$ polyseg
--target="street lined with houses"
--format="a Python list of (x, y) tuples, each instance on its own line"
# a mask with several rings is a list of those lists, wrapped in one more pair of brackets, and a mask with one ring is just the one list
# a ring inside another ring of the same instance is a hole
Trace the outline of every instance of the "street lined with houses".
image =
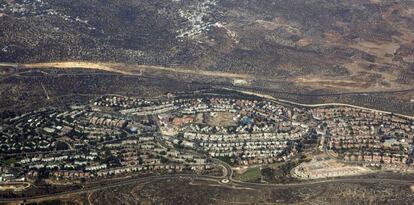
[[(170, 94), (156, 98), (146, 99), (117, 95), (109, 95), (101, 96), (84, 105), (75, 105), (63, 108), (45, 108), (22, 114), (8, 113), (2, 118), (0, 154), (1, 159), (0, 183), (22, 183), (35, 184), (39, 179), (52, 184), (89, 184), (92, 188), (94, 183), (131, 176), (143, 180), (150, 175), (155, 178), (165, 176), (172, 177), (186, 176), (215, 181), (223, 185), (260, 187), (261, 186), (300, 186), (309, 184), (330, 182), (325, 178), (355, 176), (371, 173), (370, 168), (410, 173), (414, 171), (412, 143), (413, 139), (414, 122), (412, 118), (391, 113), (340, 104), (332, 105), (305, 106), (262, 96), (243, 95), (225, 96), (206, 91), (195, 94)], [(235, 168), (257, 166), (261, 169), (277, 163), (297, 162), (303, 155), (305, 148), (310, 146), (324, 153), (328, 153), (329, 159), (314, 157), (313, 160), (302, 163), (292, 169), (292, 176), (301, 180), (320, 179), (316, 181), (290, 184), (258, 184), (234, 179)], [(401, 181), (388, 179), (394, 183), (404, 183)], [(354, 181), (346, 178), (333, 180)]]

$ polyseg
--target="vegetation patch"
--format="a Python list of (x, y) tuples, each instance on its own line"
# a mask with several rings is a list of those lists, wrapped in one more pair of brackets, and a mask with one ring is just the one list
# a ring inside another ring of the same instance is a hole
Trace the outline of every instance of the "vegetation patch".
[(260, 181), (262, 177), (261, 171), (260, 167), (253, 167), (248, 169), (247, 170), (247, 171), (241, 174), (236, 176), (235, 178), (238, 180), (248, 182), (260, 182)]
[(226, 156), (222, 157), (214, 157), (232, 166), (236, 163), (235, 162), (234, 158)]

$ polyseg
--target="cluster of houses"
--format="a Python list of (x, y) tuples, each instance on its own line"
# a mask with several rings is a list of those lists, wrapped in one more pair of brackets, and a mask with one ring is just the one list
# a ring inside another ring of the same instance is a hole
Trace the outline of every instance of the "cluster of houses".
[[(212, 157), (228, 157), (233, 159), (236, 163), (241, 165), (262, 164), (272, 163), (289, 159), (295, 154), (296, 148), (295, 149), (296, 141), (300, 141), (309, 132), (309, 127), (306, 123), (309, 119), (306, 110), (289, 108), (272, 102), (253, 100), (222, 98), (215, 97), (208, 99), (194, 99), (191, 101), (185, 101), (181, 111), (158, 115), (158, 120), (160, 125), (160, 129), (167, 135), (176, 136), (182, 136), (182, 143), (186, 143), (188, 147), (194, 147), (207, 153)], [(201, 120), (196, 120), (201, 113), (219, 113), (221, 112), (229, 113), (233, 115), (234, 126), (224, 126), (210, 125), (204, 118)]]
[(197, 156), (166, 148), (156, 142), (155, 138), (151, 136), (139, 136), (141, 137), (107, 143), (97, 149), (100, 149), (99, 158), (102, 159), (109, 155), (109, 157), (116, 160), (113, 162), (105, 162), (108, 160), (101, 160), (85, 162), (83, 165), (82, 169), (68, 170), (63, 169), (53, 170), (50, 174), (50, 176), (60, 180), (82, 178), (93, 178), (110, 177), (125, 174), (142, 173), (158, 171), (163, 171), (171, 173), (179, 173), (185, 171), (195, 171), (195, 172), (208, 170), (214, 167), (204, 159)]
[[(106, 109), (102, 113), (103, 108), (94, 103), (90, 106), (82, 106), (68, 107), (63, 110), (54, 108), (40, 110), (25, 114), (9, 119), (2, 119), (8, 124), (1, 128), (0, 146), (1, 167), (13, 167), (23, 171), (14, 173), (4, 172), (2, 179), (14, 180), (22, 176), (29, 180), (48, 175), (50, 179), (59, 180), (86, 179), (107, 176), (107, 177), (137, 172), (137, 173), (152, 171), (179, 172), (188, 171), (192, 172), (209, 171), (213, 166), (205, 158), (175, 150), (173, 146), (165, 147), (156, 140), (156, 124), (150, 121), (148, 117), (130, 119), (122, 114), (116, 106), (118, 102), (111, 97), (114, 110)], [(148, 103), (137, 103), (141, 101), (132, 102), (148, 107)], [(111, 108), (105, 104), (102, 104), (106, 108)], [(61, 148), (59, 144), (64, 144)]]
[[(236, 162), (241, 165), (264, 164), (273, 163), (279, 161), (284, 161), (288, 158), (292, 157), (293, 152), (288, 152), (288, 150), (294, 149), (295, 143), (288, 143), (301, 137), (298, 135), (290, 135), (287, 133), (265, 133), (243, 134), (226, 134), (220, 135), (216, 134), (212, 135), (192, 133), (184, 133), (184, 139), (191, 141), (196, 142), (199, 147), (213, 157), (227, 157), (234, 158)], [(302, 133), (300, 134), (304, 135), (307, 133)]]
[(27, 113), (8, 119), (4, 119), (7, 125), (1, 129), (0, 136), (0, 152), (9, 154), (25, 152), (44, 151), (56, 149), (56, 143), (57, 139), (56, 136), (60, 134), (65, 134), (70, 131), (66, 125), (73, 124), (72, 120), (83, 113), (83, 111), (77, 110), (59, 112), (53, 109), (48, 110), (43, 109)]
[[(362, 162), (367, 165), (388, 167), (396, 169), (411, 167), (414, 147), (412, 147), (414, 125), (412, 120), (395, 115), (348, 107), (306, 108), (285, 106), (271, 101), (256, 99), (244, 99), (212, 96), (206, 97), (169, 98), (152, 100), (118, 96), (104, 96), (84, 106), (75, 106), (64, 108), (52, 108), (42, 109), (2, 120), (5, 124), (0, 127), (0, 164), (2, 169), (1, 176), (25, 177), (29, 179), (47, 175), (56, 180), (108, 177), (125, 174), (157, 171), (174, 173), (186, 171), (203, 172), (214, 167), (209, 158), (230, 158), (238, 165), (266, 164), (290, 160), (297, 156), (298, 148), (302, 140), (315, 130), (322, 138), (321, 142), (326, 149), (331, 150), (346, 162)], [(11, 174), (10, 170), (24, 170)]]
[(122, 128), (126, 126), (127, 122), (126, 120), (120, 119), (115, 119), (100, 117), (92, 117), (89, 122), (93, 125), (102, 126), (114, 127), (118, 128)]
[(156, 104), (154, 103), (156, 102), (143, 99), (131, 97), (121, 96), (103, 96), (96, 100), (92, 103), (94, 106), (105, 107), (113, 107), (122, 109), (126, 109), (136, 107), (143, 107), (150, 106)]
[(315, 117), (323, 122), (320, 127), (319, 132), (324, 136), (325, 140), (326, 148), (332, 150), (348, 162), (357, 162), (365, 165), (390, 168), (403, 169), (413, 169), (412, 161), (413, 153), (414, 125), (414, 121), (406, 118), (389, 113), (385, 113), (348, 107), (336, 107), (334, 108), (319, 108), (311, 110)]

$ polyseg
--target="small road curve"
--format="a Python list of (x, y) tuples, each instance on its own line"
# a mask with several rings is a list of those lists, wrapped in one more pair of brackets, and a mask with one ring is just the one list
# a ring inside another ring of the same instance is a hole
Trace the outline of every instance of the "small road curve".
[(269, 184), (257, 183), (245, 182), (234, 179), (233, 176), (234, 173), (232, 167), (228, 164), (218, 159), (213, 158), (212, 161), (219, 164), (224, 166), (226, 168), (228, 175), (225, 177), (233, 184), (251, 188), (266, 187), (282, 188), (291, 187), (295, 187), (310, 186), (323, 184), (328, 183), (342, 182), (353, 183), (376, 183), (383, 182), (396, 184), (407, 185), (413, 185), (414, 181), (401, 180), (395, 179), (372, 178), (348, 178), (330, 179), (314, 181), (308, 181), (299, 183), (281, 184)]
[[(152, 176), (140, 178), (116, 179), (111, 179), (104, 183), (98, 182), (92, 184), (88, 187), (76, 190), (67, 191), (53, 194), (33, 196), (31, 197), (7, 198), (0, 199), (0, 202), (10, 203), (11, 202), (19, 202), (31, 200), (45, 200), (70, 195), (83, 194), (101, 190), (140, 183), (146, 183), (154, 181), (183, 178), (189, 178), (217, 183), (222, 186), (232, 188), (240, 188), (240, 187), (257, 189), (270, 188), (278, 188), (301, 187), (320, 185), (331, 183), (341, 183), (339, 182), (348, 183), (388, 183), (404, 185), (413, 185), (414, 181), (401, 180), (395, 179), (356, 178), (340, 179), (330, 179), (319, 181), (310, 181), (301, 183), (281, 184), (267, 184), (244, 182), (233, 179), (233, 171), (230, 165), (218, 159), (213, 159), (211, 160), (223, 166), (227, 169), (227, 176), (220, 177), (191, 174), (178, 174), (172, 175)], [(224, 179), (229, 179), (230, 183), (228, 184), (219, 183)]]
[(206, 176), (191, 174), (177, 174), (173, 175), (152, 176), (141, 178), (135, 178), (123, 180), (115, 181), (113, 180), (109, 183), (102, 184), (96, 183), (91, 187), (84, 188), (76, 190), (66, 191), (54, 194), (40, 195), (28, 197), (8, 198), (0, 198), (0, 202), (10, 203), (11, 202), (16, 202), (41, 199), (43, 200), (70, 195), (74, 195), (97, 191), (105, 189), (113, 188), (121, 186), (132, 185), (132, 184), (148, 182), (153, 181), (173, 179), (180, 178), (193, 178), (201, 180), (218, 182), (221, 178), (220, 177)]

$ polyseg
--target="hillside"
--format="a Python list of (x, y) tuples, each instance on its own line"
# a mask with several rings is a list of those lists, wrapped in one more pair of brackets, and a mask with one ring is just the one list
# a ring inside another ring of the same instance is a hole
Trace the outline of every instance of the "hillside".
[(356, 89), (366, 90), (398, 89), (410, 87), (414, 78), (414, 16), (413, 1), (368, 0), (357, 1), (339, 0), (332, 1), (320, 0), (263, 1), (257, 0), (241, 1), (223, 0), (195, 0), (187, 1), (173, 0), (169, 1), (153, 0), (100, 1), (90, 0), (4, 0), (0, 8), (0, 62), (13, 62), (88, 61), (112, 62), (185, 67), (196, 70), (207, 70), (254, 75), (264, 75), (270, 78), (280, 78), (289, 79), (302, 86), (318, 89), (351, 90)]

